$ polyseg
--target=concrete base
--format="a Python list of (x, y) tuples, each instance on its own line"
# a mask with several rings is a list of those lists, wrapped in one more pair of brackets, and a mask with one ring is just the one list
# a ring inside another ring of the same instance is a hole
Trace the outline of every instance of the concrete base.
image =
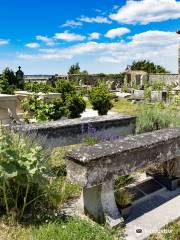
[(114, 186), (113, 181), (109, 181), (100, 185), (89, 188), (84, 188), (81, 197), (81, 208), (85, 214), (87, 214), (97, 222), (100, 223), (104, 223), (111, 228), (116, 227), (122, 225), (124, 221), (122, 217), (121, 216), (116, 204), (114, 194)]

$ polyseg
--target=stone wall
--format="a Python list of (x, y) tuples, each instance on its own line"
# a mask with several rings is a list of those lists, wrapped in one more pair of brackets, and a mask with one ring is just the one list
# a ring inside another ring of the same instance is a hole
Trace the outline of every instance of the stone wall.
[(55, 121), (47, 123), (41, 124), (29, 124), (23, 125), (9, 126), (14, 130), (20, 132), (29, 134), (37, 138), (48, 146), (51, 147), (56, 147), (65, 145), (69, 145), (81, 143), (87, 134), (89, 126), (96, 129), (96, 134), (105, 136), (105, 138), (116, 138), (122, 136), (126, 136), (135, 133), (135, 126), (136, 118), (131, 116), (111, 115), (113, 116), (107, 115), (109, 116), (101, 116), (89, 118), (79, 119), (72, 119)]
[(180, 80), (179, 80), (180, 78), (178, 74), (149, 74), (149, 82), (152, 82), (157, 80), (159, 81), (163, 81), (168, 85), (172, 84), (170, 83), (175, 83), (176, 85), (180, 84)]
[(118, 83), (122, 83), (124, 78), (123, 74), (90, 74), (86, 75), (78, 74), (71, 74), (73, 75), (68, 75), (67, 77), (70, 81), (75, 82), (78, 84), (78, 83), (81, 79), (83, 82), (83, 84), (88, 85), (97, 85), (98, 81), (104, 80), (105, 81), (109, 81), (113, 82), (114, 81)]

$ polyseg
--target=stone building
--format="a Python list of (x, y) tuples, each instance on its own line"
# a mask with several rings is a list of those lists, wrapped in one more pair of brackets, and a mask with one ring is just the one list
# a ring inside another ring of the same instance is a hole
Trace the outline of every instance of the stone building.
[(145, 85), (143, 84), (148, 81), (148, 76), (147, 72), (139, 70), (135, 71), (130, 69), (129, 68), (126, 72), (125, 76), (124, 83), (128, 85), (126, 86), (133, 87), (133, 85), (137, 85), (141, 86)]

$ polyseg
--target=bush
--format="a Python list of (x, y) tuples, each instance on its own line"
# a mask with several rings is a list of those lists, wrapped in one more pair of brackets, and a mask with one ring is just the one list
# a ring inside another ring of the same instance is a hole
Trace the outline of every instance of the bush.
[(8, 94), (12, 94), (14, 91), (18, 86), (18, 81), (13, 71), (8, 68), (4, 69), (1, 76), (0, 77), (0, 93)]
[(74, 95), (67, 94), (66, 97), (66, 102), (65, 102), (68, 113), (67, 116), (70, 118), (76, 118), (80, 117), (80, 115), (86, 108), (86, 104), (82, 96), (81, 96), (77, 94), (72, 94)]
[(101, 83), (97, 86), (92, 88), (89, 95), (91, 104), (93, 105), (93, 109), (98, 111), (98, 114), (101, 115), (106, 115), (108, 112), (113, 106), (112, 101), (111, 103), (112, 98), (110, 94), (106, 85), (102, 83)]
[(163, 81), (156, 80), (152, 82), (152, 90), (155, 91), (162, 91), (166, 86), (165, 82)]
[(54, 88), (51, 86), (47, 84), (35, 82), (31, 82), (33, 83), (25, 83), (24, 88), (25, 91), (28, 91), (36, 93), (43, 92), (43, 93), (54, 92)]
[(76, 93), (76, 91), (75, 86), (68, 81), (63, 79), (61, 79), (57, 81), (56, 84), (56, 88), (55, 86), (56, 92), (61, 93), (62, 100), (65, 101), (66, 97), (67, 94), (71, 94), (71, 95)]
[(172, 118), (172, 114), (169, 110), (158, 107), (158, 105), (153, 105), (155, 106), (149, 106), (143, 109), (142, 110), (137, 119), (137, 127), (136, 129), (137, 133), (141, 133), (153, 131), (168, 127), (172, 124), (173, 120)]
[(1, 206), (5, 211), (7, 215), (15, 216), (13, 217), (18, 218), (22, 218), (24, 214), (25, 209), (31, 206), (36, 200), (48, 194), (45, 190), (47, 185), (47, 175), (49, 167), (48, 164), (48, 153), (38, 144), (34, 141), (29, 139), (28, 137), (18, 135), (10, 132), (0, 127), (0, 202)]
[(40, 98), (35, 94), (30, 96), (29, 96), (23, 100), (22, 101), (22, 107), (25, 112), (25, 120), (29, 121), (30, 118), (34, 118), (38, 121), (44, 121), (57, 120), (66, 115), (67, 113), (66, 107), (61, 99), (59, 98), (52, 99), (51, 101), (48, 101), (44, 98)]

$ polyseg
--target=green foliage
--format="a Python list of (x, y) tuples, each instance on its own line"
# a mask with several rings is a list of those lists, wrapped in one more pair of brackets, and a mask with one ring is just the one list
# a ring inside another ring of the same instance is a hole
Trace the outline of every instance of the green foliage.
[(154, 64), (154, 63), (147, 60), (141, 60), (139, 61), (133, 61), (132, 65), (130, 66), (131, 70), (139, 70), (146, 71), (148, 73), (167, 73), (168, 71), (163, 67), (159, 65)]
[(144, 86), (144, 96), (145, 100), (150, 101), (151, 101), (151, 93), (152, 89), (151, 86), (150, 86), (146, 84)]
[(67, 94), (66, 96), (66, 100), (65, 102), (67, 110), (68, 111), (67, 116), (70, 118), (76, 118), (80, 117), (80, 115), (86, 108), (86, 103), (82, 97), (83, 96), (81, 96), (77, 94)]
[(16, 218), (22, 218), (24, 214), (25, 209), (41, 197), (45, 195), (44, 191), (47, 183), (47, 179), (45, 178), (45, 174), (47, 174), (48, 168), (48, 155), (41, 146), (36, 143), (35, 141), (31, 140), (27, 137), (18, 135), (7, 131), (1, 127), (0, 130), (0, 201), (1, 207), (5, 210), (7, 215), (10, 215)]
[(26, 98), (22, 100), (22, 107), (25, 112), (25, 116), (24, 116), (27, 121), (31, 118), (33, 118), (37, 120), (38, 121), (44, 121), (57, 120), (61, 118), (62, 116), (66, 115), (67, 110), (63, 102), (60, 98), (55, 98), (49, 101), (46, 100), (46, 98), (41, 98), (34, 94), (35, 95), (31, 95)]
[(93, 145), (99, 143), (99, 141), (96, 137), (90, 136), (87, 135), (84, 139), (84, 141), (83, 141), (85, 145)]
[(64, 102), (66, 99), (66, 95), (71, 94), (71, 95), (76, 93), (76, 90), (74, 85), (67, 80), (63, 79), (61, 79), (56, 82), (56, 86), (55, 88), (58, 93), (61, 93), (61, 96)]
[(137, 121), (136, 129), (137, 133), (140, 133), (153, 131), (169, 127), (172, 123), (173, 119), (172, 118), (172, 112), (169, 110), (161, 108), (162, 107), (163, 107), (162, 105), (160, 106), (158, 104), (151, 106), (147, 106), (144, 108), (142, 108), (142, 110), (138, 116)]
[(166, 88), (166, 85), (164, 81), (154, 80), (156, 81), (153, 81), (151, 85), (151, 89), (154, 91), (161, 91)]
[(51, 159), (51, 164), (53, 171), (54, 172), (56, 176), (66, 176), (67, 173), (66, 168), (65, 159), (64, 161), (65, 153), (65, 148), (63, 147), (57, 147), (59, 148), (55, 148), (52, 150)]
[(134, 182), (135, 180), (135, 176), (131, 175), (127, 175), (125, 176), (121, 176), (116, 178), (115, 183), (115, 189), (117, 190), (126, 186)]
[(171, 223), (170, 223), (167, 225), (156, 234), (154, 234), (147, 238), (146, 240), (176, 240), (180, 239), (180, 219), (179, 219), (175, 221)]
[(127, 190), (119, 189), (120, 190), (116, 190), (115, 193), (115, 198), (117, 203), (121, 208), (125, 208), (126, 207), (130, 204), (131, 204), (133, 197), (132, 193), (128, 192)]
[(123, 86), (122, 84), (121, 91), (127, 93), (131, 93), (131, 89), (125, 84)]
[(84, 111), (86, 107), (86, 103), (85, 102), (80, 94), (77, 94), (75, 87), (73, 84), (66, 80), (59, 80), (56, 84), (56, 91), (60, 93), (65, 106), (66, 106), (67, 112), (67, 116), (70, 118), (75, 118), (80, 117), (80, 114)]
[(95, 223), (92, 224), (92, 222), (86, 220), (82, 220), (78, 218), (66, 218), (65, 220), (61, 220), (57, 219), (56, 221), (51, 221), (38, 227), (36, 226), (27, 227), (23, 229), (19, 227), (20, 228), (16, 227), (15, 231), (11, 234), (11, 238), (9, 239), (7, 240), (31, 240), (29, 239), (36, 240), (90, 240), (113, 240), (117, 239), (122, 240), (122, 233), (121, 229), (115, 230), (111, 230), (104, 227)]
[(92, 88), (91, 92), (90, 90), (89, 98), (94, 110), (97, 110), (99, 115), (106, 115), (108, 112), (113, 106), (112, 101), (111, 103), (112, 98), (111, 95), (108, 90), (107, 86), (103, 83), (99, 83), (98, 86)]
[(42, 93), (54, 92), (54, 88), (51, 86), (47, 84), (35, 82), (29, 83), (26, 82), (24, 86), (24, 90), (27, 91), (33, 92), (35, 93), (44, 92)]
[(2, 73), (2, 75), (0, 77), (0, 93), (8, 94), (12, 94), (14, 91), (18, 86), (18, 82), (16, 77), (13, 71), (8, 68), (6, 68)]
[(80, 74), (80, 68), (79, 63), (77, 63), (71, 66), (70, 67), (68, 73), (69, 74)]

